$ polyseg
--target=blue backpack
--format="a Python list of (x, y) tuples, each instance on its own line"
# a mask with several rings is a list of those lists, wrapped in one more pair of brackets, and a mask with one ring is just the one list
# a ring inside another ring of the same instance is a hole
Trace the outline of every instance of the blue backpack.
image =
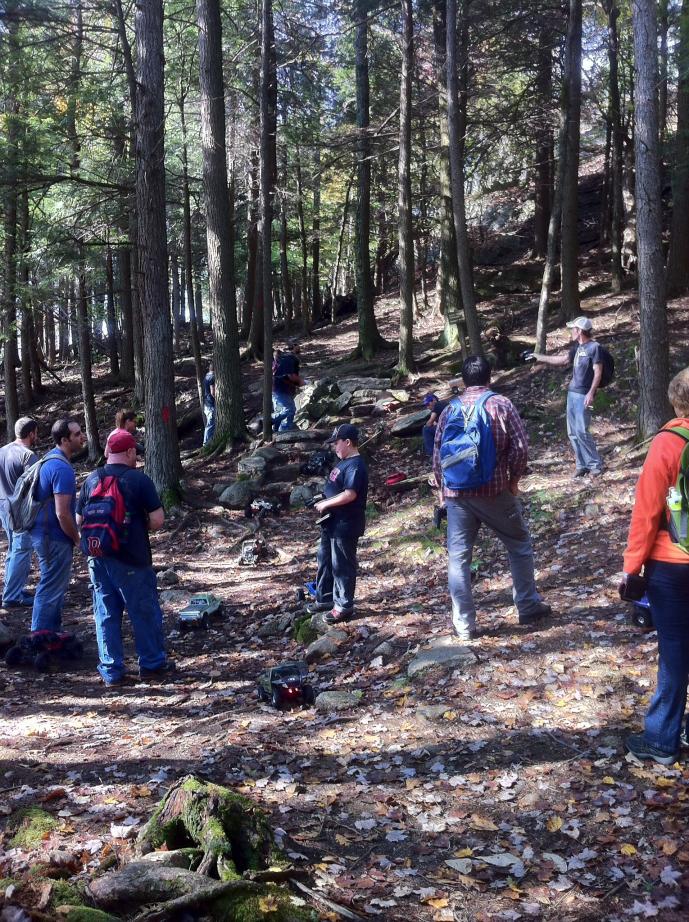
[(454, 490), (471, 489), (482, 486), (489, 482), (493, 476), (496, 464), (496, 449), (490, 416), (487, 412), (485, 406), (487, 399), (494, 394), (487, 390), (473, 406), (464, 405), (459, 398), (451, 402), (447, 409), (447, 416), (440, 447), (440, 456), (443, 484), (446, 488)]

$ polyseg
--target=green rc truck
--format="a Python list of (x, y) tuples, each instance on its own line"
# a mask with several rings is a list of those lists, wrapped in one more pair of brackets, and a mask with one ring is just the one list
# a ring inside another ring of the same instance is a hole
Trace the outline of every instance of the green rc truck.
[(187, 606), (179, 613), (178, 620), (179, 631), (185, 631), (197, 629), (207, 630), (210, 626), (210, 616), (220, 614), (222, 607), (222, 601), (210, 593), (200, 593), (192, 597)]

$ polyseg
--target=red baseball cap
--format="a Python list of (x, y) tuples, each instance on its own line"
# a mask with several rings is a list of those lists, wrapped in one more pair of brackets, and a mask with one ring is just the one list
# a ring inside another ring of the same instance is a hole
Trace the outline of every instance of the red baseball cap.
[(132, 448), (136, 448), (136, 442), (132, 434), (123, 429), (118, 428), (112, 431), (108, 437), (105, 451), (106, 455), (113, 454), (123, 453)]

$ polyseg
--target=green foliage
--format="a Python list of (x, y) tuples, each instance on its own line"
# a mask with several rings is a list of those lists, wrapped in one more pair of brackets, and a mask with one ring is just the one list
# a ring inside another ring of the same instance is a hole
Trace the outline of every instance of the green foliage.
[(13, 814), (8, 824), (8, 830), (12, 833), (11, 846), (15, 848), (32, 849), (38, 847), (43, 840), (58, 826), (58, 822), (52, 815), (37, 807), (25, 807)]

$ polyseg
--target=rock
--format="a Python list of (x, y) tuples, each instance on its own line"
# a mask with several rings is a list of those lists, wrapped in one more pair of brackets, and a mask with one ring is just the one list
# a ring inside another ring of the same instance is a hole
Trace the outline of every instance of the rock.
[(329, 437), (330, 433), (320, 430), (300, 430), (296, 429), (275, 433), (275, 440), (277, 444), (290, 444), (300, 442), (323, 442)]
[(410, 394), (407, 390), (395, 389), (391, 389), (390, 392), (391, 396), (397, 401), (401, 403), (405, 403), (409, 402), (410, 398)]
[(380, 656), (386, 658), (393, 656), (395, 652), (394, 647), (389, 642), (385, 641), (381, 643), (373, 650), (372, 655), (375, 657)]
[(257, 481), (251, 480), (244, 480), (236, 482), (226, 489), (219, 497), (220, 502), (232, 509), (243, 509), (260, 493), (260, 485)]
[(164, 902), (191, 893), (216, 887), (222, 889), (221, 881), (214, 881), (203, 875), (183, 868), (162, 866), (150, 861), (139, 860), (131, 863), (120, 870), (114, 871), (92, 881), (87, 888), (89, 894), (97, 905), (107, 908), (132, 907), (143, 903)]
[(394, 436), (410, 436), (420, 434), (424, 425), (430, 417), (430, 411), (426, 409), (399, 418), (392, 426), (390, 432)]
[(326, 691), (322, 692), (317, 696), (315, 704), (317, 710), (324, 711), (347, 711), (360, 705), (362, 701), (363, 695), (362, 691), (355, 690), (353, 691)]
[(294, 481), (298, 479), (300, 475), (300, 469), (301, 465), (298, 463), (290, 463), (271, 468), (268, 474), (268, 480), (272, 482), (279, 481), (285, 482)]
[(97, 909), (80, 905), (70, 905), (64, 904), (59, 907), (59, 919), (63, 922), (120, 922), (120, 917)]
[(470, 666), (476, 664), (476, 656), (470, 649), (460, 646), (435, 646), (426, 649), (417, 654), (408, 666), (407, 673), (410, 678), (428, 669), (435, 667), (450, 669)]
[(328, 612), (318, 612), (311, 616), (310, 624), (311, 628), (319, 634), (327, 634), (332, 629), (332, 625), (329, 625), (324, 619), (324, 615)]
[(243, 475), (250, 479), (259, 480), (265, 475), (268, 463), (265, 457), (254, 455), (243, 458), (238, 462), (238, 474)]
[(373, 415), (382, 415), (386, 413), (390, 407), (395, 405), (396, 403), (395, 399), (391, 396), (385, 396), (378, 399), (373, 406), (373, 410), (372, 411)]
[(169, 851), (153, 851), (141, 857), (141, 860), (155, 865), (159, 867), (183, 868), (188, 870), (195, 861), (200, 861), (203, 856), (203, 850), (194, 848), (183, 848)]
[(349, 404), (352, 399), (352, 395), (349, 391), (344, 391), (335, 401), (331, 402), (334, 408), (331, 412), (335, 413), (339, 413), (343, 411)]
[(253, 453), (253, 457), (263, 457), (270, 465), (284, 458), (284, 453), (272, 445), (265, 445), (256, 449)]
[(437, 720), (442, 718), (444, 714), (451, 710), (450, 706), (446, 704), (441, 704), (437, 705), (432, 705), (422, 706), (418, 708), (419, 715), (429, 720)]
[(12, 633), (8, 627), (2, 622), (0, 622), (0, 650), (10, 646), (13, 642), (14, 638)]
[(291, 489), (289, 501), (291, 507), (302, 507), (316, 495), (316, 491), (307, 485), (299, 485)]
[(381, 389), (363, 388), (353, 392), (353, 403), (364, 402), (376, 401), (378, 399), (387, 396), (387, 391)]
[(175, 585), (180, 581), (179, 575), (171, 568), (162, 571), (157, 574), (157, 584), (158, 588), (168, 587)]
[(390, 378), (356, 377), (338, 379), (338, 383), (342, 392), (348, 391), (354, 394), (357, 390), (370, 389), (378, 391), (388, 390), (392, 383)]
[(332, 399), (337, 397), (341, 394), (341, 389), (333, 379), (325, 378), (313, 382), (299, 389), (295, 399), (295, 404), (298, 412), (305, 411), (308, 407), (325, 398)]
[(219, 497), (225, 490), (232, 486), (232, 482), (223, 482), (214, 485), (212, 489), (214, 494)]
[(186, 604), (190, 597), (189, 593), (184, 590), (179, 590), (171, 589), (160, 592), (159, 597), (159, 601), (163, 604), (181, 605)]
[(336, 653), (340, 646), (348, 640), (348, 634), (340, 630), (329, 630), (326, 634), (315, 640), (309, 645), (305, 653), (305, 659), (307, 663), (311, 663)]

